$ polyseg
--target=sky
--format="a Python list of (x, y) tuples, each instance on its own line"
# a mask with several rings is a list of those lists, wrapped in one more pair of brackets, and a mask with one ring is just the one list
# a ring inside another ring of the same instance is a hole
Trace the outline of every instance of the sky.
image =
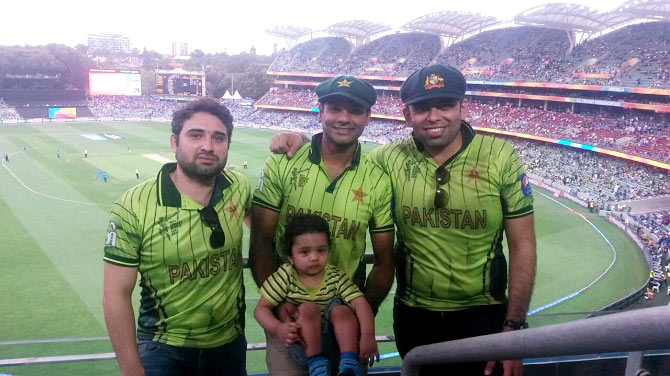
[[(517, 14), (538, 5), (560, 1), (554, 0), (519, 0), (515, 1), (487, 0), (448, 1), (418, 0), (411, 1), (345, 0), (328, 1), (308, 0), (281, 0), (277, 1), (251, 0), (186, 1), (116, 0), (112, 2), (72, 0), (49, 1), (19, 0), (3, 2), (0, 11), (3, 15), (0, 25), (0, 45), (37, 45), (56, 43), (69, 45), (86, 44), (87, 33), (106, 33), (121, 34), (129, 37), (133, 48), (154, 50), (161, 53), (170, 53), (173, 41), (187, 42), (190, 50), (200, 49), (207, 53), (224, 52), (231, 54), (248, 51), (253, 45), (259, 54), (270, 54), (275, 43), (279, 49), (287, 46), (283, 39), (266, 34), (264, 30), (274, 26), (289, 25), (308, 27), (317, 32), (334, 23), (352, 20), (368, 20), (382, 23), (398, 29), (411, 20), (429, 13), (445, 11), (464, 11), (495, 17), (502, 20), (510, 20)], [(570, 3), (585, 5), (601, 11), (611, 11), (625, 1), (606, 0), (574, 0)]]

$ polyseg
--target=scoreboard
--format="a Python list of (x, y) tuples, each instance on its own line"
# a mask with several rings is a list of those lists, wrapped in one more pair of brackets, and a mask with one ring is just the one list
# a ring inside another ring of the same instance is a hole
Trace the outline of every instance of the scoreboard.
[(162, 72), (156, 71), (155, 77), (156, 89), (156, 94), (171, 95), (200, 96), (204, 96), (205, 94), (204, 74), (199, 72), (176, 72), (164, 71)]
[(91, 96), (100, 95), (139, 96), (141, 95), (141, 78), (140, 71), (126, 70), (113, 70), (89, 69), (89, 93)]

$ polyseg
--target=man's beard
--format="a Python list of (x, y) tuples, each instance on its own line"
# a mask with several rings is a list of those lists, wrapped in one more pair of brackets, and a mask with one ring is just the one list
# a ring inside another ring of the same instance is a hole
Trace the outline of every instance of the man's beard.
[(204, 183), (210, 182), (218, 174), (224, 169), (227, 159), (225, 158), (219, 160), (217, 164), (207, 166), (199, 165), (195, 160), (197, 159), (197, 155), (191, 160), (180, 155), (180, 153), (176, 153), (177, 163), (186, 176), (191, 179), (197, 181)]

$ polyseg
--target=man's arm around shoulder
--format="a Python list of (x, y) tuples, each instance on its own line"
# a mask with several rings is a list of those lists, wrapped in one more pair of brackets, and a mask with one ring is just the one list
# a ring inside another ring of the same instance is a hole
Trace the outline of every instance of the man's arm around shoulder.
[(281, 154), (286, 154), (288, 159), (292, 158), (301, 146), (310, 141), (310, 140), (306, 135), (294, 132), (283, 132), (273, 136), (271, 139), (271, 146), (270, 148), (272, 153)]

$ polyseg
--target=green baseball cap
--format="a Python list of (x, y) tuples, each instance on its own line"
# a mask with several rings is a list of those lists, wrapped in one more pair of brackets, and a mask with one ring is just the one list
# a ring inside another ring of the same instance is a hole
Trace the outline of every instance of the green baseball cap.
[(439, 98), (460, 99), (464, 98), (466, 87), (466, 81), (462, 73), (457, 69), (451, 66), (438, 64), (428, 66), (413, 72), (405, 81), (401, 87), (400, 92), (401, 100), (408, 105), (427, 100)]
[(318, 102), (323, 103), (325, 99), (337, 96), (344, 97), (353, 101), (358, 104), (367, 108), (371, 108), (376, 103), (377, 95), (373, 86), (369, 83), (352, 76), (337, 76), (321, 83), (316, 87), (315, 91), (318, 97)]

